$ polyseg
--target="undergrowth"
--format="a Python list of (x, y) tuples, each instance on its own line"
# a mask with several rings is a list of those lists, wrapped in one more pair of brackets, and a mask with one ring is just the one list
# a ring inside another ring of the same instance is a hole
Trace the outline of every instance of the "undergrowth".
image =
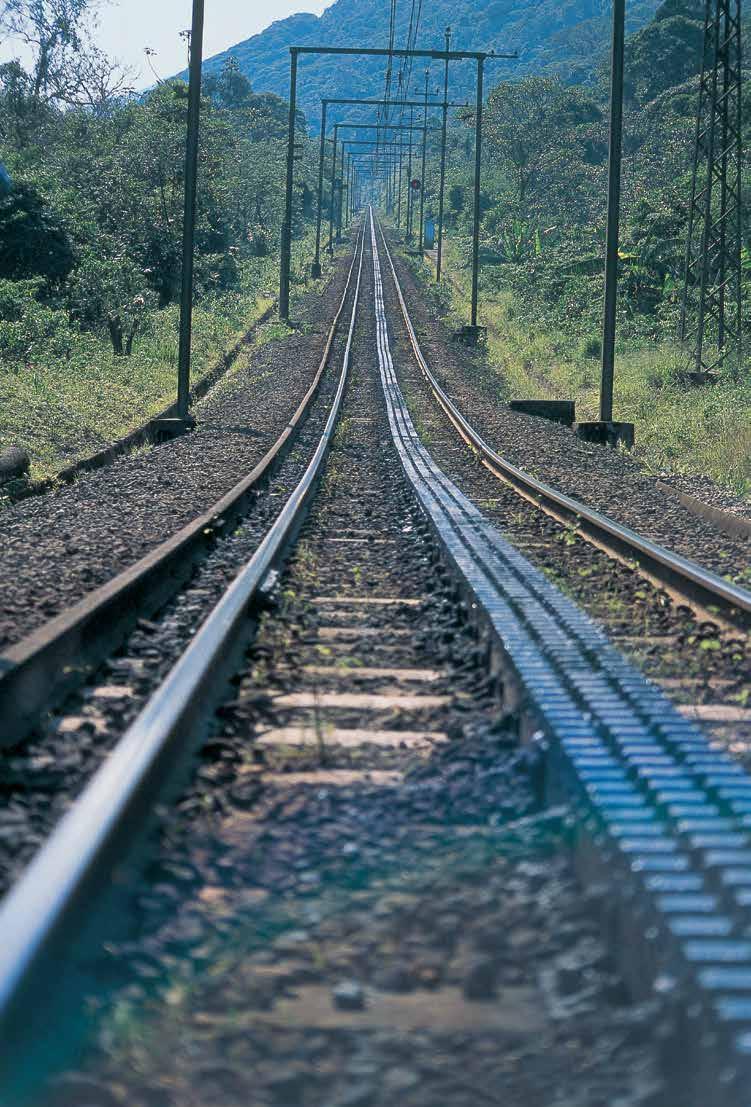
[[(130, 357), (116, 357), (106, 334), (76, 328), (61, 309), (47, 314), (61, 317), (54, 341), (28, 341), (23, 357), (0, 358), (0, 450), (12, 444), (26, 449), (32, 458), (31, 477), (44, 479), (122, 436), (158, 413), (175, 399), (178, 344), (179, 308), (175, 305), (147, 312)], [(192, 384), (212, 368), (273, 302), (278, 276), (278, 256), (272, 255), (248, 264), (241, 291), (207, 296), (195, 305), (193, 315)], [(295, 244), (292, 273), (293, 302), (310, 287), (308, 275), (311, 252), (311, 235)], [(263, 340), (278, 336), (270, 333)], [(59, 338), (64, 329), (65, 342)]]
[[(715, 384), (694, 388), (680, 383), (677, 375), (683, 364), (677, 342), (636, 335), (619, 341), (616, 351), (614, 419), (635, 422), (636, 440), (635, 455), (649, 471), (685, 475), (706, 474), (718, 484), (742, 496), (751, 496), (751, 378), (735, 381), (729, 375)], [(488, 327), (487, 360), (479, 382), (504, 401), (513, 398), (575, 399), (578, 419), (585, 420), (598, 418), (600, 363), (600, 337), (592, 329), (578, 330), (574, 322), (569, 329), (540, 321), (533, 308), (512, 291), (486, 288), (479, 301), (480, 322)], [(466, 320), (469, 311), (468, 280), (449, 244), (447, 278), (440, 291), (429, 294), (453, 325)], [(427, 290), (431, 288), (429, 269), (418, 264), (415, 268)]]

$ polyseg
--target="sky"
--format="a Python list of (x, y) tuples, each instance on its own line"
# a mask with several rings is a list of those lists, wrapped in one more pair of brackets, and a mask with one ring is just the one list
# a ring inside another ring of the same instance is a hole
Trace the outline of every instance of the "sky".
[[(98, 43), (106, 52), (136, 70), (138, 74), (134, 83), (141, 88), (153, 83), (153, 75), (145, 65), (143, 49), (149, 47), (157, 52), (151, 61), (160, 77), (168, 77), (186, 66), (185, 44), (179, 39), (179, 32), (191, 25), (191, 0), (110, 0), (101, 10)], [(258, 2), (243, 0), (206, 0), (205, 13), (204, 56), (209, 57), (257, 33), (274, 21), (301, 11), (319, 14), (332, 0), (262, 0)], [(0, 62), (20, 54), (18, 47), (8, 42), (0, 44)]]

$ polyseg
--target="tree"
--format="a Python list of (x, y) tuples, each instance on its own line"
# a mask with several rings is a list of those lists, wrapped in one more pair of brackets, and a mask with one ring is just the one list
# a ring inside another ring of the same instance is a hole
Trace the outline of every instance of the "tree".
[(205, 78), (203, 84), (205, 95), (210, 97), (217, 107), (231, 111), (249, 107), (254, 96), (250, 81), (243, 75), (235, 58), (230, 57), (224, 62), (219, 76), (210, 75)]
[(577, 127), (600, 120), (601, 112), (589, 95), (580, 89), (564, 85), (559, 78), (528, 77), (518, 82), (503, 82), (492, 90), (488, 99), (485, 130), (487, 144), (509, 177), (519, 211), (523, 210), (531, 196), (550, 183), (550, 178), (560, 164), (563, 151), (569, 158), (579, 145), (579, 156), (584, 152), (582, 144), (577, 144), (573, 133)]
[(84, 327), (94, 328), (102, 323), (106, 323), (115, 356), (130, 356), (135, 338), (141, 325), (153, 294), (149, 294), (145, 278), (126, 256), (97, 256), (92, 253), (85, 256), (77, 267), (70, 282), (69, 299), (72, 317)]
[(0, 278), (19, 280), (40, 276), (53, 286), (61, 284), (73, 269), (75, 255), (64, 221), (49, 208), (45, 200), (34, 187), (23, 182), (16, 182), (10, 193), (0, 200)]
[(21, 41), (31, 54), (30, 92), (34, 100), (97, 108), (130, 91), (131, 73), (106, 57), (93, 43), (92, 32), (96, 25), (96, 14), (102, 0), (0, 0), (0, 30)]

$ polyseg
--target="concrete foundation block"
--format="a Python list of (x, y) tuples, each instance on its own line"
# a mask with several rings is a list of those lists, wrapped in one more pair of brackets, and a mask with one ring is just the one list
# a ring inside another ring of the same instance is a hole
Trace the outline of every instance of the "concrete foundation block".
[(607, 421), (577, 422), (574, 427), (576, 436), (587, 442), (614, 447), (621, 444), (627, 448), (632, 448), (634, 444), (634, 423)]
[(519, 399), (509, 401), (509, 408), (515, 411), (545, 419), (564, 425), (571, 426), (575, 423), (575, 401), (567, 400)]
[(484, 326), (474, 325), (464, 325), (454, 333), (454, 337), (466, 345), (475, 347), (486, 342), (487, 338), (487, 328)]
[(24, 476), (30, 470), (30, 457), (26, 451), (18, 447), (10, 447), (0, 452), (0, 485)]
[(186, 418), (162, 418), (153, 420), (150, 426), (150, 438), (156, 443), (168, 441), (181, 435), (195, 428), (196, 422), (191, 415)]

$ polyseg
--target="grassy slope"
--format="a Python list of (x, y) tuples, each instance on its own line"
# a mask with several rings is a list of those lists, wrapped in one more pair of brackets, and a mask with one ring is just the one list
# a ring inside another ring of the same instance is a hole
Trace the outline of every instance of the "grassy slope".
[[(737, 384), (727, 380), (710, 387), (690, 389), (675, 386), (670, 372), (679, 366), (679, 352), (675, 343), (656, 344), (625, 342), (617, 347), (614, 418), (636, 423), (636, 454), (647, 469), (684, 474), (705, 474), (736, 493), (751, 497), (751, 379)], [(578, 418), (585, 420), (598, 418), (599, 358), (588, 356), (564, 335), (540, 329), (532, 332), (517, 321), (513, 294), (505, 293), (480, 298), (480, 321), (488, 326), (488, 360), (500, 398), (575, 398)], [(453, 264), (449, 243), (449, 311), (465, 322), (469, 305), (466, 271)]]
[[(179, 312), (175, 304), (150, 316), (130, 358), (116, 358), (106, 337), (83, 332), (68, 360), (41, 364), (23, 365), (0, 369), (0, 449), (14, 444), (25, 448), (32, 454), (32, 478), (48, 477), (80, 458), (89, 455), (148, 420), (175, 399)], [(264, 290), (276, 288), (278, 259), (270, 256), (255, 275), (253, 291), (225, 295), (209, 306), (197, 305), (194, 311), (192, 373), (194, 381), (214, 366), (223, 354), (250, 328), (271, 303), (271, 295)], [(305, 289), (311, 253), (311, 236), (296, 245), (293, 272), (293, 291)]]

